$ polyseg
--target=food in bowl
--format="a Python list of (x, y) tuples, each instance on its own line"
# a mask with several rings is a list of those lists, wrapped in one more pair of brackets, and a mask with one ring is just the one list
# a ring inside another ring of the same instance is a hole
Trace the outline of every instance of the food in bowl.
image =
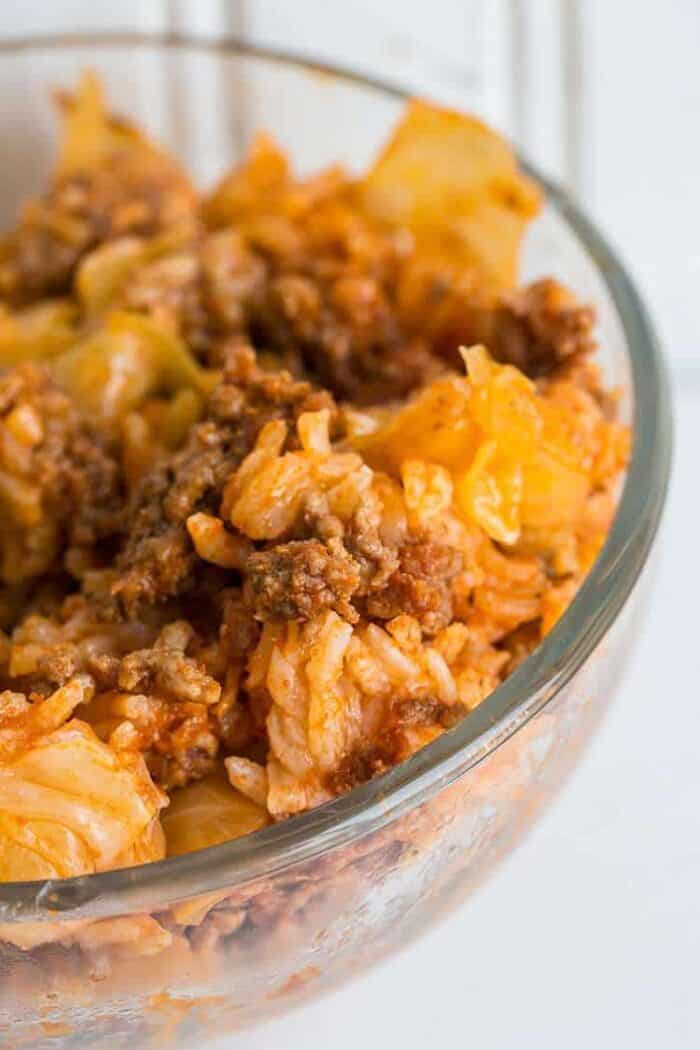
[(70, 877), (152, 861), (233, 839), (328, 801), (407, 758), (468, 715), (536, 646), (565, 610), (606, 540), (630, 439), (595, 365), (595, 313), (551, 277), (516, 287), (519, 243), (540, 202), (537, 188), (518, 168), (510, 147), (479, 121), (414, 101), (382, 154), (361, 179), (334, 168), (300, 179), (271, 139), (258, 135), (247, 160), (207, 195), (198, 194), (178, 164), (128, 123), (108, 114), (96, 78), (86, 75), (75, 97), (60, 97), (66, 129), (51, 187), (42, 200), (30, 202), (0, 248), (0, 461), (3, 689), (0, 699), (0, 878), (6, 881)]

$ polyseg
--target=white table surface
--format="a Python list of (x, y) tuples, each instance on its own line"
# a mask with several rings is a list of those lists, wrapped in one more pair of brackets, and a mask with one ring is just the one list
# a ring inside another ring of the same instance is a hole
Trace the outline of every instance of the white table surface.
[(696, 1050), (700, 1045), (700, 1002), (697, 991), (700, 940), (700, 674), (698, 535), (700, 528), (700, 370), (676, 382), (677, 446), (674, 483), (661, 541), (663, 551), (656, 586), (630, 670), (609, 715), (574, 777), (521, 847), (462, 908), (412, 946), (342, 989), (269, 1023), (212, 1044), (211, 1050), (297, 1050), (395, 1047), (423, 1050), (432, 1046), (473, 1046), (483, 1050), (630, 1048), (637, 1050)]

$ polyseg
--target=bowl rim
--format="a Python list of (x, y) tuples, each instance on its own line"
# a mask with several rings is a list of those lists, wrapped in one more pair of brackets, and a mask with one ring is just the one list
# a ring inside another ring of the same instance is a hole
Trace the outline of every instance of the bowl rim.
[[(630, 365), (633, 396), (631, 460), (618, 507), (608, 539), (570, 607), (534, 653), (458, 725), (391, 770), (332, 801), (289, 820), (236, 840), (149, 864), (71, 878), (0, 884), (0, 920), (8, 922), (86, 918), (161, 909), (178, 900), (235, 887), (271, 876), (379, 830), (464, 775), (551, 701), (575, 674), (613, 624), (632, 591), (646, 561), (660, 522), (669, 480), (672, 444), (672, 420), (669, 384), (659, 343), (642, 299), (616, 254), (567, 192), (520, 157), (523, 168), (542, 185), (548, 202), (572, 231), (602, 279), (622, 326)], [(0, 41), (0, 53), (7, 54), (105, 47), (232, 54), (323, 74), (399, 100), (411, 97), (410, 89), (296, 52), (264, 47), (229, 36), (214, 39), (185, 33), (91, 32), (62, 34), (36, 34)]]

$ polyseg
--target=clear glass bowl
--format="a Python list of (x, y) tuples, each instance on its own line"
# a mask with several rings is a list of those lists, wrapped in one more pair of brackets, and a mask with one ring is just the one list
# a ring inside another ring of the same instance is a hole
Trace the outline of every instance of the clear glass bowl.
[[(552, 272), (599, 308), (602, 359), (609, 381), (623, 386), (625, 409), (634, 427), (634, 452), (617, 516), (607, 544), (570, 609), (536, 652), (464, 721), (399, 767), (315, 811), (237, 841), (147, 866), (63, 881), (0, 885), (0, 1031), (12, 1031), (11, 1044), (37, 1048), (197, 1046), (218, 1031), (247, 1023), (342, 979), (401, 945), (464, 897), (515, 843), (576, 761), (611, 696), (632, 640), (643, 589), (639, 582), (659, 524), (669, 472), (671, 426), (668, 387), (654, 334), (634, 286), (595, 228), (560, 190), (543, 179), (548, 204), (527, 238), (522, 277)], [(48, 99), (50, 87), (73, 84), (86, 64), (99, 70), (115, 103), (175, 149), (201, 182), (208, 182), (241, 156), (255, 128), (266, 128), (289, 149), (301, 171), (337, 161), (361, 171), (400, 113), (402, 91), (299, 59), (225, 42), (120, 35), (26, 40), (0, 45), (0, 126), (6, 143), (4, 219), (9, 221), (20, 197), (41, 187), (55, 136)]]

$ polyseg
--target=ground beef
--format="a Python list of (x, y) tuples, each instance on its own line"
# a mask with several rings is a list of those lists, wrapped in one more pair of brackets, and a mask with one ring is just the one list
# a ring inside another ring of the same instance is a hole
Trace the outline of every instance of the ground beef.
[(559, 366), (587, 355), (597, 348), (594, 336), (595, 312), (592, 306), (579, 303), (569, 290), (551, 278), (545, 278), (503, 296), (492, 318), (490, 338), (485, 341), (498, 360), (512, 364), (534, 378), (553, 372)]
[(361, 582), (360, 595), (382, 588), (398, 565), (398, 554), (395, 547), (385, 542), (382, 537), (380, 517), (375, 506), (370, 501), (360, 504), (344, 531), (343, 541), (346, 548), (360, 568)]
[(202, 275), (203, 297), (211, 322), (219, 332), (235, 332), (244, 330), (263, 300), (267, 276), (267, 268), (264, 260), (249, 247), (242, 236), (235, 229), (210, 234), (203, 239), (200, 252)]
[(111, 591), (125, 613), (136, 617), (141, 607), (154, 604), (179, 593), (194, 583), (192, 578), (197, 559), (185, 527), (186, 518), (197, 510), (212, 509), (220, 498), (222, 485), (241, 459), (236, 453), (236, 442), (228, 430), (210, 421), (194, 427), (186, 445), (147, 475), (135, 493), (129, 530), (116, 562), (117, 576)]
[(46, 196), (26, 206), (16, 230), (4, 243), (0, 268), (0, 298), (15, 305), (29, 303), (46, 296), (62, 295), (70, 290), (76, 266), (86, 253), (101, 243), (128, 235), (148, 236), (186, 222), (193, 222), (197, 206), (194, 191), (175, 165), (158, 154), (126, 148), (115, 152), (99, 166), (86, 173), (76, 173), (60, 178)]
[(338, 766), (326, 779), (326, 786), (331, 794), (339, 796), (385, 772), (395, 764), (396, 760), (393, 750), (389, 747), (376, 746), (355, 751), (341, 761)]
[(533, 379), (553, 376), (587, 361), (596, 347), (594, 334), (595, 312), (592, 306), (579, 302), (571, 292), (554, 279), (544, 278), (518, 289), (504, 293), (494, 302), (491, 296), (477, 290), (466, 295), (454, 295), (445, 320), (439, 324), (432, 338), (433, 348), (450, 366), (459, 372), (464, 366), (459, 351), (461, 346), (483, 344), (496, 360), (513, 365)]
[(174, 254), (165, 256), (139, 268), (127, 281), (122, 293), (123, 304), (127, 309), (148, 314), (158, 323), (180, 335), (195, 354), (200, 357), (205, 356), (210, 343), (210, 322), (202, 300), (201, 269), (195, 245)]
[(357, 564), (337, 540), (324, 544), (316, 540), (303, 540), (278, 545), (266, 551), (257, 552), (250, 557), (245, 568), (256, 615), (261, 620), (307, 620), (325, 609), (331, 608), (351, 621), (357, 620), (357, 615), (349, 601), (361, 583)]
[(64, 485), (70, 514), (66, 516), (69, 543), (80, 548), (89, 548), (103, 539), (113, 536), (122, 523), (123, 495), (119, 463), (109, 448), (106, 440), (87, 424), (76, 421), (75, 429), (65, 448), (64, 458), (61, 464)]
[(30, 581), (64, 566), (70, 569), (91, 561), (97, 544), (118, 532), (123, 504), (119, 465), (106, 436), (84, 421), (70, 400), (55, 387), (44, 368), (30, 364), (13, 367), (0, 377), (0, 486), (3, 498), (4, 525), (0, 539), (0, 576), (7, 585)]
[[(156, 784), (167, 791), (180, 787), (211, 774), (217, 767), (216, 757), (218, 752), (216, 737), (207, 729), (200, 729), (197, 724), (185, 718), (179, 723), (175, 723), (172, 729), (162, 733), (152, 747), (143, 753), (150, 775)], [(190, 742), (186, 744), (180, 743), (187, 734), (190, 738)]]
[[(164, 788), (180, 786), (212, 771), (221, 742), (228, 739), (222, 729), (219, 713), (222, 690), (220, 682), (209, 671), (222, 669), (210, 650), (208, 662), (206, 640), (197, 636), (191, 624), (182, 620), (172, 620), (158, 634), (144, 625), (100, 623), (83, 599), (75, 595), (65, 601), (62, 611), (50, 619), (30, 618), (12, 634), (11, 654), (24, 691), (34, 697), (47, 696), (77, 674), (89, 674), (98, 694), (79, 714), (106, 741), (115, 731), (122, 734), (122, 744), (142, 750), (152, 776)], [(138, 640), (147, 641), (146, 647), (138, 647)], [(236, 741), (246, 742), (239, 731)]]
[(396, 314), (379, 281), (364, 276), (342, 275), (331, 281), (292, 272), (271, 280), (263, 303), (254, 316), (261, 344), (288, 354), (290, 348), (297, 353), (307, 369), (338, 397), (352, 400), (358, 404), (371, 404), (403, 396), (438, 373), (441, 366), (425, 341), (418, 336), (407, 336), (401, 329)]
[(392, 712), (390, 723), (394, 729), (401, 729), (405, 727), (421, 727), (435, 725), (439, 725), (444, 728), (451, 728), (458, 723), (466, 713), (466, 708), (460, 704), (448, 705), (434, 698), (420, 698), (398, 701), (392, 705)]
[(257, 642), (260, 632), (260, 626), (253, 617), (247, 604), (243, 601), (239, 590), (231, 588), (219, 595), (222, 610), (219, 634), (221, 646), (226, 655), (228, 663), (234, 663), (240, 667)]
[(420, 623), (425, 634), (431, 635), (436, 633), (452, 620), (451, 582), (462, 567), (460, 554), (452, 548), (432, 542), (416, 542), (405, 545), (398, 553), (399, 565), (381, 589), (368, 595), (366, 602), (367, 616), (387, 620), (404, 613), (415, 617)]
[(142, 606), (154, 604), (193, 588), (199, 562), (185, 527), (186, 518), (197, 511), (217, 513), (225, 483), (253, 446), (260, 429), (270, 420), (280, 418), (293, 423), (301, 412), (328, 407), (334, 410), (331, 397), (323, 392), (314, 392), (307, 383), (294, 381), (286, 372), (267, 374), (257, 370), (252, 352), (238, 346), (232, 350), (221, 382), (212, 395), (206, 420), (193, 428), (185, 446), (156, 467), (144, 480), (136, 493), (129, 517), (130, 529), (116, 562), (118, 577), (111, 590), (123, 612), (135, 617)]
[(36, 695), (49, 695), (55, 688), (63, 685), (76, 674), (87, 670), (84, 660), (78, 646), (71, 642), (65, 642), (39, 648), (34, 668), (30, 680), (31, 690)]
[[(136, 735), (138, 747), (143, 754), (151, 776), (158, 785), (167, 790), (183, 786), (212, 772), (215, 768), (220, 742), (211, 708), (203, 703), (151, 696), (133, 697), (142, 707), (142, 714), (134, 713), (129, 732)], [(88, 709), (86, 717), (91, 717)]]
[(118, 687), (129, 692), (153, 693), (159, 697), (194, 703), (216, 703), (220, 696), (221, 686), (208, 675), (199, 663), (178, 648), (162, 646), (152, 648), (133, 652), (122, 659), (118, 679)]
[(267, 270), (262, 259), (246, 247), (244, 240), (238, 232), (230, 230), (197, 236), (180, 251), (160, 258), (138, 269), (128, 281), (122, 294), (124, 305), (129, 309), (146, 312), (157, 322), (178, 333), (196, 355), (215, 367), (221, 367), (226, 337), (245, 331), (254, 307), (262, 301)]

